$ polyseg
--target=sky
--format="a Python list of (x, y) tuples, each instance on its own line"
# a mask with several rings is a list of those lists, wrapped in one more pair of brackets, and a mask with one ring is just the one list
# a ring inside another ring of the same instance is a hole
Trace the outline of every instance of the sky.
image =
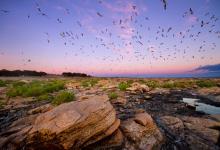
[[(164, 10), (164, 5), (161, 0), (18, 0), (0, 0), (0, 69), (16, 70), (14, 69), (44, 71), (48, 73), (77, 72), (85, 73), (96, 76), (153, 76), (174, 74), (183, 75), (203, 73), (209, 74), (208, 69), (203, 66), (215, 65), (220, 63), (220, 0), (167, 0), (167, 6)], [(201, 67), (205, 68), (201, 71)]]

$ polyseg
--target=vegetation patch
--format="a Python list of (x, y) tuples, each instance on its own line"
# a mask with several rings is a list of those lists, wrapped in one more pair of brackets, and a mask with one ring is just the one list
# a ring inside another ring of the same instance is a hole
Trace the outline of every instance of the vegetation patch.
[(148, 87), (153, 88), (161, 87), (160, 86), (160, 85), (158, 81), (152, 80), (147, 80), (149, 81), (145, 81), (145, 83)]
[(55, 105), (59, 105), (63, 103), (71, 102), (71, 101), (75, 100), (75, 95), (72, 93), (66, 91), (62, 91), (58, 93), (52, 101), (52, 104)]
[(108, 96), (110, 100), (118, 98), (118, 94), (114, 92), (112, 92), (108, 94)]
[(88, 80), (84, 80), (81, 82), (81, 86), (86, 87), (92, 87), (98, 83), (98, 79), (86, 79)]
[(118, 86), (119, 90), (124, 91), (132, 85), (127, 82), (120, 82)]
[(197, 86), (202, 87), (213, 87), (218, 85), (213, 81), (209, 80), (208, 80), (197, 80), (196, 83)]
[(25, 83), (20, 81), (16, 82), (13, 83), (9, 89), (7, 93), (6, 93), (9, 98), (12, 97), (20, 96), (25, 97), (39, 96), (48, 93), (50, 93), (58, 91), (64, 89), (64, 85), (65, 85), (64, 81), (58, 80), (54, 80), (52, 81), (33, 81), (29, 83)]
[(0, 87), (5, 87), (7, 85), (6, 82), (7, 81), (0, 80)]
[(175, 88), (175, 83), (171, 81), (167, 81), (163, 83), (162, 86), (164, 88)]

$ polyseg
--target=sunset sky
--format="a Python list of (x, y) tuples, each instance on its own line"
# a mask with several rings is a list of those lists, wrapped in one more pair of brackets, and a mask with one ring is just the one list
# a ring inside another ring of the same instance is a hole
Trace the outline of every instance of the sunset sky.
[(220, 64), (220, 0), (167, 0), (167, 9), (165, 10), (161, 0), (0, 0), (0, 69), (4, 69), (15, 70), (15, 69), (44, 71), (48, 73), (79, 72), (97, 76), (132, 76), (174, 74), (185, 74), (202, 72), (201, 66)]

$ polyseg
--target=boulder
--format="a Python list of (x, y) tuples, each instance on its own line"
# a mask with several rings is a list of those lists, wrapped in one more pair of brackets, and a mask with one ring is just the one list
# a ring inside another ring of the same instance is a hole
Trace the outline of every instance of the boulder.
[(132, 86), (126, 89), (133, 92), (138, 91), (139, 91), (143, 93), (144, 92), (148, 92), (150, 90), (148, 86), (144, 84), (141, 84), (137, 82), (135, 82), (130, 85)]
[[(20, 149), (24, 148), (35, 149), (79, 149), (88, 145), (96, 142), (112, 134), (116, 130), (119, 128), (120, 120), (116, 119), (116, 113), (109, 101), (107, 95), (103, 96), (96, 96), (90, 97), (86, 100), (82, 101), (76, 101), (60, 105), (51, 110), (44, 113), (39, 114), (34, 120), (32, 119), (27, 125), (26, 123), (22, 126), (19, 119), (8, 131), (7, 137), (2, 135), (0, 139), (0, 147), (8, 149)], [(31, 116), (26, 119), (30, 120)], [(8, 134), (12, 134), (9, 137)]]
[[(129, 119), (121, 123), (120, 128), (122, 131), (125, 137), (125, 141), (124, 149), (135, 150), (142, 150), (159, 149), (163, 141), (163, 137), (160, 131), (157, 127), (150, 115), (149, 115), (145, 113), (137, 115), (138, 117), (139, 115), (138, 119)], [(139, 119), (139, 123), (135, 122)], [(145, 126), (144, 126), (141, 124), (145, 124)]]

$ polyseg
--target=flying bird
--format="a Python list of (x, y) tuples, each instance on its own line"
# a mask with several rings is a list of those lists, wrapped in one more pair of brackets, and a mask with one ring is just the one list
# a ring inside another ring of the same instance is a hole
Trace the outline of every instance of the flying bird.
[(192, 8), (189, 9), (191, 15), (193, 15), (194, 14)]
[(97, 11), (97, 15), (100, 17), (103, 17), (103, 15), (98, 12)]
[(164, 10), (166, 10), (167, 6), (167, 0), (160, 0), (163, 2)]
[(1, 9), (0, 11), (4, 13), (9, 13), (11, 11)]

